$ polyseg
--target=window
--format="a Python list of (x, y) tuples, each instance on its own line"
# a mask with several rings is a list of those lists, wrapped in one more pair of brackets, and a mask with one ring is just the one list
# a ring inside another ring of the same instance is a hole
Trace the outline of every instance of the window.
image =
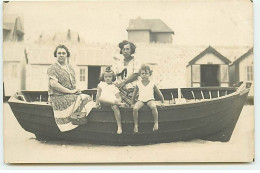
[(200, 80), (200, 74), (201, 76), (200, 71), (200, 65), (192, 65), (192, 81), (195, 82), (200, 82), (201, 78)]
[(84, 69), (80, 69), (80, 81), (85, 81), (86, 74), (86, 70)]
[(246, 80), (248, 81), (252, 81), (253, 79), (253, 66), (249, 65), (250, 66), (246, 66)]

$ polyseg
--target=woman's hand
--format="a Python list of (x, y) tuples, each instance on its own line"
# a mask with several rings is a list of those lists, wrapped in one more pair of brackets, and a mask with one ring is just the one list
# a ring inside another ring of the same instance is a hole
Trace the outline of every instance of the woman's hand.
[(165, 106), (163, 102), (162, 102), (158, 105), (162, 108), (165, 108)]
[(77, 89), (76, 95), (77, 94), (81, 94), (82, 93), (80, 89)]
[(100, 109), (101, 107), (101, 105), (100, 104), (96, 104), (96, 109)]
[(71, 94), (81, 94), (81, 91), (78, 89), (69, 90), (71, 91)]

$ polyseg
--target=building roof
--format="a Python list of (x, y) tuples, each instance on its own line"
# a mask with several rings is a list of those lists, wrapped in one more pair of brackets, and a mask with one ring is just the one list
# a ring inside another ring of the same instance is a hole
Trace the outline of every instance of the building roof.
[[(6, 30), (10, 30), (10, 31), (15, 29), (23, 33), (24, 33), (23, 25), (23, 21), (22, 20), (18, 15), (4, 15), (3, 18), (3, 29)], [(13, 27), (16, 26), (16, 28)]]
[[(70, 61), (73, 65), (86, 66), (103, 66), (112, 65), (114, 47), (110, 46), (104, 47), (100, 45), (92, 47), (90, 46), (80, 45), (82, 44), (75, 46), (73, 43), (72, 45), (66, 44), (70, 52)], [(56, 45), (52, 44), (54, 45), (35, 45), (27, 46), (31, 48), (29, 49), (28, 50), (28, 54), (29, 64), (36, 65), (49, 65), (55, 62), (56, 60), (53, 55)]]
[[(186, 80), (183, 79), (187, 72), (186, 65), (193, 59), (206, 49), (208, 48), (208, 45), (194, 46), (187, 46), (168, 44), (161, 44), (156, 43), (152, 44), (136, 44), (137, 47), (136, 52), (134, 55), (141, 63), (146, 63), (150, 64), (153, 68), (153, 74), (152, 76), (159, 88), (180, 87), (186, 86)], [(122, 55), (119, 55), (119, 48), (115, 45), (110, 44), (108, 45), (96, 45), (92, 44), (88, 45), (78, 45), (72, 44), (71, 46), (67, 46), (71, 54), (70, 63), (74, 65), (83, 66), (101, 66), (112, 65), (113, 57), (119, 58), (123, 58)], [(33, 48), (35, 52), (28, 51), (29, 64), (40, 64), (44, 65), (54, 63), (56, 59), (52, 56), (56, 45), (50, 46), (44, 45), (40, 46), (35, 45), (27, 47)], [(236, 57), (240, 57), (250, 48), (247, 46), (214, 46), (215, 49), (230, 61), (234, 61)]]
[(52, 39), (54, 40), (52, 41), (64, 42), (69, 41), (76, 42), (80, 42), (80, 37), (78, 33), (76, 32), (72, 32), (69, 30), (66, 32), (59, 32), (55, 33)]
[(250, 55), (253, 54), (253, 47), (251, 48), (245, 53), (234, 61), (232, 64), (237, 64), (238, 63)]
[(10, 30), (11, 31), (13, 29), (14, 25), (14, 23), (3, 23), (3, 29), (6, 30)]
[(113, 50), (109, 49), (103, 49), (99, 47), (95, 48), (88, 48), (82, 49), (78, 51), (75, 59), (76, 61), (76, 65), (93, 66), (105, 66), (112, 65), (113, 61), (112, 57), (114, 56), (113, 54)]
[(225, 63), (228, 64), (232, 62), (228, 59), (228, 58), (224, 56), (215, 49), (213, 47), (209, 46), (207, 48), (195, 57), (190, 61), (189, 62), (187, 66), (191, 65), (193, 64), (205, 55), (209, 53), (213, 53), (215, 55)]
[(163, 32), (170, 33), (174, 34), (173, 30), (166, 25), (161, 19), (143, 19), (139, 17), (140, 18), (134, 19), (130, 19), (128, 28), (125, 30), (130, 31), (143, 30), (147, 30), (153, 32)]

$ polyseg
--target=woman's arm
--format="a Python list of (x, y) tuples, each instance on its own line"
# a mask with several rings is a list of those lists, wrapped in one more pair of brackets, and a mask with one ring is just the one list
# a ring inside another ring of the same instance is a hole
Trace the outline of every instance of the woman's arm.
[(137, 79), (139, 75), (138, 73), (134, 73), (125, 80), (116, 86), (118, 86), (120, 88), (125, 86), (125, 85), (134, 81), (137, 80)]
[(60, 84), (55, 80), (54, 79), (50, 79), (50, 83), (51, 87), (60, 92), (64, 93), (73, 94), (78, 92), (78, 90), (76, 89), (71, 90), (67, 88), (66, 88)]
[(161, 92), (156, 85), (154, 85), (154, 89), (156, 93), (160, 98), (161, 102), (164, 103), (164, 98)]
[(132, 105), (136, 104), (135, 103), (135, 100), (137, 93), (139, 89), (137, 85), (136, 85), (134, 89), (133, 96), (132, 94), (132, 98), (131, 102), (132, 100)]

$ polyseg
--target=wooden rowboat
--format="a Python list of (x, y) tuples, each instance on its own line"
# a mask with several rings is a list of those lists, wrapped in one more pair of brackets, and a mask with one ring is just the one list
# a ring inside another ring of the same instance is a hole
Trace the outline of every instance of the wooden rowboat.
[[(23, 129), (34, 134), (37, 139), (52, 140), (65, 140), (76, 141), (100, 144), (125, 145), (136, 145), (177, 141), (184, 141), (197, 139), (226, 142), (230, 140), (232, 134), (248, 94), (251, 83), (245, 82), (235, 87), (208, 87), (203, 88), (161, 89), (167, 104), (164, 108), (158, 107), (159, 117), (159, 130), (155, 132), (152, 131), (153, 123), (151, 112), (148, 107), (143, 107), (139, 113), (139, 133), (133, 133), (133, 117), (131, 108), (120, 108), (122, 119), (122, 124), (123, 132), (120, 136), (116, 133), (117, 127), (113, 112), (110, 107), (104, 107), (100, 109), (93, 109), (88, 117), (88, 123), (80, 126), (70, 131), (64, 132), (60, 132), (55, 122), (52, 107), (47, 103), (48, 98), (47, 91), (24, 91), (18, 92), (10, 98), (8, 102), (16, 118)], [(86, 90), (82, 92), (88, 94), (95, 98), (96, 90)]]

